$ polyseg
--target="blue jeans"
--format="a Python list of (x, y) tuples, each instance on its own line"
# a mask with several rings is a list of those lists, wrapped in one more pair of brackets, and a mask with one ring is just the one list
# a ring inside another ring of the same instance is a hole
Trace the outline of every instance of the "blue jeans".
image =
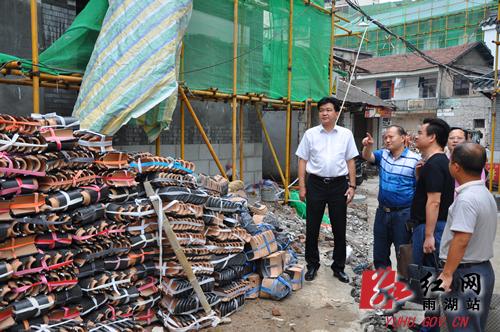
[(380, 207), (378, 207), (376, 213), (374, 225), (374, 249), (373, 254), (374, 266), (376, 269), (381, 268), (391, 267), (390, 252), (392, 243), (394, 246), (397, 255), (400, 245), (409, 243), (411, 238), (411, 233), (407, 230), (406, 223), (410, 217), (410, 207), (398, 211), (390, 212), (386, 212)]
[[(413, 264), (421, 264), (425, 266), (429, 266), (436, 267), (436, 259), (431, 255), (424, 255), (423, 250), (423, 246), (425, 239), (425, 224), (421, 224), (414, 228), (412, 236), (412, 240), (413, 248), (412, 246)], [(442, 236), (446, 223), (445, 221), (437, 221), (436, 226), (434, 231), (435, 245), (436, 250), (435, 252), (438, 262), (439, 260), (439, 252), (440, 244)]]
[[(443, 301), (449, 304), (458, 299), (457, 308), (443, 306), (449, 331), (485, 331), (489, 311), (495, 282), (495, 275), (491, 263), (488, 261), (485, 262), (465, 267), (458, 267), (454, 274), (450, 292), (443, 295)], [(462, 279), (469, 280), (468, 278), (476, 272), (479, 276), (480, 290), (478, 295), (474, 290), (467, 287), (465, 291), (462, 290)], [(462, 318), (466, 316), (469, 320), (466, 325), (459, 326), (459, 322), (464, 319)], [(472, 305), (476, 303), (476, 308)]]

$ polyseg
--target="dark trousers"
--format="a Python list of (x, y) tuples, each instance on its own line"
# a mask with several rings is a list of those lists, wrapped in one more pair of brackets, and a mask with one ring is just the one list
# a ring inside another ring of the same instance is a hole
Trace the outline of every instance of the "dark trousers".
[(436, 262), (439, 258), (439, 252), (441, 240), (444, 229), (446, 225), (446, 221), (437, 221), (436, 226), (434, 231), (435, 245), (436, 250), (434, 255), (424, 255), (423, 249), (423, 245), (425, 241), (425, 224), (421, 224), (415, 227), (413, 231), (412, 238), (412, 248), (413, 264), (421, 264), (425, 266), (437, 267)]
[[(490, 262), (486, 262), (465, 267), (458, 267), (453, 276), (453, 280), (450, 292), (443, 295), (443, 307), (449, 332), (450, 331), (471, 331), (478, 332), (486, 330), (486, 325), (494, 287), (495, 279), (494, 271)], [(480, 279), (480, 290), (478, 295), (466, 281), (471, 281), (471, 274), (478, 274)], [(463, 321), (463, 316), (469, 319), (467, 323), (459, 326), (461, 321)], [(462, 280), (465, 279), (466, 283), (465, 292), (462, 287)], [(450, 305), (455, 301), (457, 302), (457, 308)]]
[(389, 212), (384, 211), (382, 207), (378, 207), (376, 213), (374, 225), (374, 249), (373, 254), (374, 266), (376, 269), (380, 268), (384, 269), (391, 266), (390, 252), (393, 243), (397, 255), (400, 245), (410, 243), (411, 233), (408, 231), (406, 223), (410, 217), (410, 207), (401, 210)]
[(318, 246), (318, 239), (323, 215), (327, 204), (333, 233), (334, 240), (333, 263), (331, 268), (336, 271), (343, 271), (345, 266), (346, 254), (346, 218), (347, 208), (345, 192), (348, 190), (348, 183), (346, 177), (340, 177), (327, 183), (316, 177), (311, 175), (307, 177), (306, 188), (306, 200), (307, 204), (306, 213), (306, 250), (305, 257), (308, 268), (319, 266), (320, 260)]

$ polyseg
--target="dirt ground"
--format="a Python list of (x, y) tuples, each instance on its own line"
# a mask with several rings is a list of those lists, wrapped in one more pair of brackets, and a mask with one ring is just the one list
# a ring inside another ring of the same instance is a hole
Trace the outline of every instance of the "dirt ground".
[[(321, 268), (314, 282), (306, 282), (303, 288), (282, 301), (274, 301), (262, 299), (247, 300), (243, 309), (230, 316), (231, 323), (220, 326), (223, 331), (231, 332), (242, 331), (317, 331), (362, 331), (360, 320), (365, 312), (358, 309), (358, 305), (350, 295), (352, 287), (339, 281), (333, 277), (329, 266), (332, 261), (323, 255)], [(374, 177), (365, 181), (357, 192), (366, 196), (366, 202), (368, 206), (368, 222), (372, 230), (375, 212), (377, 206), (378, 178)], [(494, 270), (499, 271), (500, 265), (500, 229), (496, 236), (495, 249), (496, 255), (493, 260)], [(324, 253), (332, 249), (327, 244), (323, 243), (320, 250)], [(276, 317), (271, 314), (273, 308), (277, 308), (282, 315)], [(500, 282), (495, 283), (495, 293), (500, 293)], [(354, 273), (350, 267), (346, 267), (346, 272), (352, 277)], [(394, 267), (396, 262), (394, 253), (391, 258)], [(497, 281), (500, 275), (498, 271)]]

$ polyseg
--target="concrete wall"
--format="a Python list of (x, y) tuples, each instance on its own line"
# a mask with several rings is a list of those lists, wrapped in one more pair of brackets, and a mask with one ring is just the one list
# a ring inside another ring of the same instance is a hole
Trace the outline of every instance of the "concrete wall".
[[(395, 86), (394, 97), (393, 99), (397, 100), (416, 99), (420, 99), (419, 93), (419, 89), (418, 85), (419, 77), (431, 78), (435, 77), (436, 79), (438, 75), (436, 72), (431, 74), (422, 74), (414, 76), (402, 77), (400, 78), (401, 80), (399, 87)], [(376, 95), (376, 83), (377, 79), (370, 79), (358, 80), (354, 84), (372, 95)], [(379, 80), (394, 80), (397, 78), (393, 77), (391, 78), (382, 78)]]
[(485, 44), (488, 48), (493, 56), (494, 58), (496, 55), (495, 44), (491, 41), (495, 41), (496, 37), (495, 25), (492, 25), (484, 27), (481, 29), (484, 31), (484, 35), (483, 40)]
[[(285, 143), (286, 131), (286, 112), (282, 111), (272, 111), (268, 112), (264, 112), (264, 120), (282, 168), (285, 173), (285, 165), (286, 147)], [(307, 127), (307, 115), (305, 111), (293, 111), (292, 116), (292, 134), (290, 167), (291, 181), (296, 179), (298, 172), (298, 159), (295, 155), (298, 145)], [(262, 172), (263, 178), (270, 179), (281, 182), (278, 171), (267, 143), (263, 136), (263, 159)], [(347, 111), (342, 113), (338, 123), (343, 126), (355, 132), (356, 124), (354, 112)], [(311, 109), (311, 127), (319, 124), (318, 112), (316, 108)], [(363, 119), (363, 122), (374, 122), (375, 124), (370, 126), (378, 132), (378, 119)], [(358, 135), (357, 144), (359, 149), (361, 140), (364, 136)], [(358, 108), (357, 113), (361, 112)], [(366, 133), (363, 131), (362, 135)]]
[(372, 95), (375, 95), (376, 93), (376, 80), (374, 79), (368, 79), (364, 80), (358, 80), (352, 83), (354, 85), (360, 88), (368, 93)]
[[(266, 127), (274, 147), (282, 169), (285, 175), (286, 143), (286, 112), (282, 111), (271, 111), (263, 113), (263, 117), (266, 124)], [(298, 160), (295, 154), (300, 139), (305, 131), (306, 115), (304, 111), (293, 111), (292, 116), (292, 132), (290, 168), (291, 170), (291, 182), (296, 178), (298, 169)], [(263, 149), (263, 166), (262, 170), (264, 179), (266, 178), (281, 182), (281, 179), (270, 149), (262, 133)], [(317, 125), (317, 111), (312, 110), (313, 120), (313, 125)]]

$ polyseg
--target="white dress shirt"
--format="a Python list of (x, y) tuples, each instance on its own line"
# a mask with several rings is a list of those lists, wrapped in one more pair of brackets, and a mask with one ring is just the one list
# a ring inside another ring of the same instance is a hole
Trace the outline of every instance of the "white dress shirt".
[(321, 125), (308, 129), (305, 133), (296, 151), (296, 156), (307, 161), (306, 168), (307, 173), (316, 175), (322, 177), (333, 177), (344, 176), (348, 174), (347, 161), (359, 155), (352, 132), (349, 129), (336, 125), (333, 130), (328, 131)]

